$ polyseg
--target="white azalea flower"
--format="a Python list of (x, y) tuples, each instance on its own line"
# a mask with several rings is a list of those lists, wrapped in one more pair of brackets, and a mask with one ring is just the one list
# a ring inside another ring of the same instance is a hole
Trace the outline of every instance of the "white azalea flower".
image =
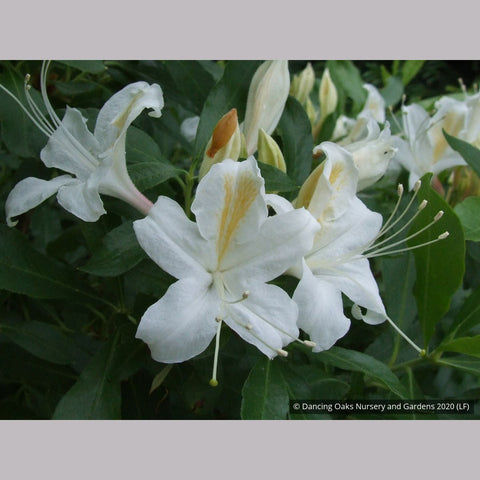
[(264, 184), (254, 157), (240, 163), (229, 159), (213, 166), (199, 184), (192, 208), (197, 223), (190, 221), (177, 203), (166, 197), (159, 198), (145, 219), (134, 222), (134, 228), (139, 242), (148, 255), (164, 270), (178, 279), (160, 300), (149, 308), (142, 317), (136, 336), (148, 344), (155, 360), (167, 363), (182, 362), (202, 352), (216, 335), (214, 369), (211, 384), (217, 385), (216, 374), (221, 324), (224, 322), (245, 340), (254, 345), (270, 358), (287, 353), (282, 348), (297, 337), (297, 306), (281, 288), (265, 283), (280, 275), (310, 250), (318, 226), (311, 216), (303, 209), (268, 217)]
[[(93, 135), (87, 128), (86, 121), (78, 110), (67, 106), (63, 120), (59, 119), (49, 102), (46, 91), (46, 79), (48, 64), (43, 63), (41, 75), (41, 92), (51, 123), (45, 117), (34, 103), (29, 94), (28, 77), (25, 84), (25, 91), (31, 112), (22, 106), (24, 110), (41, 131), (49, 137), (48, 144), (41, 150), (40, 158), (46, 166), (60, 169), (73, 175), (63, 175), (48, 181), (30, 177), (19, 182), (10, 193), (6, 202), (7, 224), (16, 225), (11, 219), (31, 209), (57, 192), (57, 199), (64, 208), (85, 221), (96, 221), (105, 211), (99, 194), (106, 194), (126, 201), (146, 215), (152, 204), (134, 186), (127, 172), (125, 156), (125, 142), (127, 129), (134, 119), (146, 108), (153, 109), (148, 115), (160, 118), (163, 105), (162, 89), (156, 84), (150, 85), (145, 82), (138, 82), (128, 85), (109, 99), (99, 113)], [(21, 105), (19, 101), (10, 92), (3, 89)]]
[(306, 331), (317, 345), (314, 351), (328, 349), (349, 330), (350, 320), (343, 313), (341, 292), (368, 311), (360, 316), (366, 323), (375, 324), (386, 321), (386, 313), (367, 258), (362, 255), (364, 249), (372, 243), (379, 233), (382, 223), (381, 215), (371, 211), (356, 197), (358, 172), (351, 154), (346, 150), (331, 142), (323, 142), (314, 151), (322, 150), (326, 155), (326, 160), (313, 172), (302, 188), (296, 202), (296, 206), (304, 206), (313, 216), (322, 227), (316, 235), (312, 249), (306, 254), (302, 267), (293, 272), (301, 279), (293, 298), (299, 306), (299, 327)]
[[(391, 242), (410, 225), (427, 204), (425, 200), (421, 202), (417, 212), (388, 238), (377, 241), (397, 224), (406, 214), (411, 206), (420, 187), (420, 181), (416, 184), (413, 195), (404, 212), (394, 220), (403, 192), (403, 187), (399, 186), (399, 198), (391, 217), (382, 225), (382, 218), (380, 214), (370, 211), (356, 196), (358, 173), (351, 154), (340, 146), (330, 142), (325, 142), (314, 148), (314, 154), (321, 150), (326, 156), (325, 161), (315, 169), (303, 185), (295, 202), (296, 207), (305, 207), (322, 227), (316, 235), (311, 251), (305, 255), (304, 260), (291, 268), (287, 272), (301, 279), (293, 297), (299, 308), (299, 327), (309, 334), (316, 345), (313, 351), (321, 351), (329, 348), (348, 331), (351, 322), (343, 313), (342, 292), (354, 302), (352, 313), (354, 317), (372, 325), (381, 323), (386, 320), (420, 353), (425, 353), (399, 330), (386, 313), (377, 285), (370, 268), (369, 258), (402, 252), (410, 248), (395, 248), (407, 240), (415, 237), (442, 217), (443, 212), (438, 212), (430, 224), (407, 238)], [(268, 202), (278, 212), (287, 212), (293, 210), (293, 204), (276, 196), (268, 196)], [(446, 238), (449, 232), (445, 232), (436, 239), (411, 248), (417, 248)]]
[(462, 138), (467, 130), (465, 122), (469, 114), (469, 109), (466, 102), (460, 102), (446, 97), (436, 104), (438, 111), (432, 118), (420, 105), (414, 104), (402, 107), (404, 133), (407, 141), (398, 138), (395, 145), (398, 149), (397, 158), (400, 164), (410, 172), (409, 181), (409, 189), (413, 188), (416, 181), (426, 173), (431, 172), (436, 175), (449, 168), (466, 164), (460, 154), (449, 147), (442, 133), (442, 128), (451, 135)]

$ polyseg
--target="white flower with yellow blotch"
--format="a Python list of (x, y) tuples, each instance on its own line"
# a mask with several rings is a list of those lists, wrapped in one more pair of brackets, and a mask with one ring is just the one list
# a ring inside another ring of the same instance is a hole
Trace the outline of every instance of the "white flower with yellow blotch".
[(10, 193), (6, 203), (7, 223), (12, 226), (17, 223), (10, 219), (28, 211), (56, 193), (58, 202), (67, 210), (83, 220), (94, 222), (105, 212), (100, 194), (106, 194), (126, 201), (146, 215), (153, 204), (139, 192), (132, 182), (127, 171), (125, 155), (125, 142), (127, 129), (136, 117), (146, 108), (152, 109), (149, 116), (160, 117), (164, 102), (161, 88), (157, 84), (150, 85), (145, 82), (138, 82), (128, 85), (109, 99), (99, 112), (93, 134), (88, 130), (85, 119), (78, 109), (68, 107), (62, 120), (57, 116), (48, 99), (46, 89), (46, 80), (48, 63), (43, 62), (41, 74), (41, 93), (51, 122), (42, 113), (29, 94), (28, 76), (25, 82), (25, 92), (30, 110), (23, 106), (19, 100), (4, 87), (0, 87), (16, 101), (35, 124), (50, 139), (39, 155), (46, 166), (60, 169), (73, 175), (62, 175), (47, 181), (32, 177), (27, 178), (19, 182)]
[(310, 214), (303, 209), (268, 217), (264, 184), (254, 157), (236, 163), (230, 159), (214, 165), (199, 184), (192, 208), (197, 223), (189, 220), (182, 209), (175, 201), (163, 196), (159, 198), (145, 219), (134, 222), (135, 233), (140, 244), (147, 253), (161, 268), (178, 279), (160, 300), (147, 309), (142, 318), (136, 335), (149, 345), (153, 359), (167, 363), (183, 362), (202, 352), (216, 335), (216, 345), (211, 385), (217, 385), (216, 375), (221, 325), (225, 323), (246, 341), (254, 345), (269, 357), (287, 354), (282, 348), (298, 337), (297, 305), (280, 287), (265, 283), (281, 275), (288, 268), (299, 261), (312, 248), (313, 238), (319, 227)]

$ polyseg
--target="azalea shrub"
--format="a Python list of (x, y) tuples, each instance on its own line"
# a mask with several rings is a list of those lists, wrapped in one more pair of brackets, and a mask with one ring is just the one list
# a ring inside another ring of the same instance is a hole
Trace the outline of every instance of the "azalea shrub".
[[(2, 223), (0, 227), (0, 419), (473, 419), (479, 416), (480, 370), (480, 98), (476, 85), (480, 72), (476, 62), (404, 61), (374, 62), (330, 61), (5, 61), (0, 64), (0, 146)], [(406, 412), (371, 407), (404, 402)], [(368, 406), (363, 410), (349, 408), (357, 402)]]

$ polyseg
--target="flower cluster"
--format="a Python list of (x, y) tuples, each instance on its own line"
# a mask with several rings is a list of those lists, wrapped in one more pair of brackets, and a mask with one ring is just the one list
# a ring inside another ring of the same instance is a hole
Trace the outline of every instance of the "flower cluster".
[[(403, 129), (393, 136), (386, 118), (385, 101), (373, 85), (365, 84), (366, 102), (357, 117), (338, 116), (329, 138), (322, 138), (311, 154), (317, 164), (293, 198), (267, 192), (259, 165), (267, 163), (284, 175), (289, 173), (282, 149), (274, 135), (290, 92), (306, 110), (315, 139), (337, 110), (338, 94), (328, 68), (323, 72), (318, 90), (318, 101), (311, 101), (316, 78), (311, 64), (291, 80), (287, 61), (269, 61), (262, 64), (252, 78), (241, 124), (235, 107), (219, 118), (196, 171), (199, 179), (192, 205), (185, 208), (168, 196), (159, 196), (154, 204), (139, 191), (128, 174), (125, 152), (126, 130), (145, 108), (151, 117), (160, 118), (164, 104), (161, 86), (140, 81), (126, 86), (107, 101), (99, 113), (93, 134), (89, 131), (81, 111), (68, 107), (61, 121), (48, 100), (46, 87), (48, 63), (41, 68), (41, 93), (50, 121), (31, 97), (28, 77), (25, 82), (26, 107), (14, 97), (28, 116), (49, 139), (39, 156), (45, 165), (68, 173), (46, 180), (30, 177), (18, 182), (6, 200), (6, 222), (13, 227), (16, 218), (56, 193), (60, 205), (84, 221), (96, 222), (105, 211), (100, 195), (110, 195), (133, 205), (144, 217), (134, 222), (135, 235), (142, 248), (158, 266), (177, 280), (170, 285), (164, 296), (146, 310), (138, 326), (137, 337), (147, 343), (155, 360), (166, 363), (183, 362), (203, 352), (215, 338), (214, 364), (211, 385), (216, 385), (220, 339), (223, 323), (270, 358), (287, 355), (286, 346), (296, 340), (318, 352), (330, 348), (350, 330), (350, 316), (344, 312), (343, 295), (353, 303), (352, 316), (373, 325), (389, 321), (369, 259), (402, 251), (397, 248), (405, 239), (391, 240), (412, 223), (417, 213), (389, 238), (382, 237), (398, 223), (394, 218), (400, 199), (389, 221), (367, 207), (358, 194), (377, 182), (397, 164), (409, 171), (409, 186), (417, 196), (421, 177), (428, 172), (436, 174), (465, 162), (448, 146), (442, 131), (476, 145), (480, 144), (480, 93), (461, 101), (445, 97), (436, 102), (433, 116), (416, 104), (401, 107)], [(298, 281), (292, 295), (273, 282), (283, 275), (293, 276)], [(188, 118), (181, 128), (188, 141), (195, 139), (199, 118)], [(441, 219), (442, 211), (434, 212), (432, 224)], [(413, 198), (400, 216), (404, 217), (411, 206)], [(442, 240), (449, 234), (445, 232), (432, 241)], [(427, 205), (422, 201), (418, 212)]]

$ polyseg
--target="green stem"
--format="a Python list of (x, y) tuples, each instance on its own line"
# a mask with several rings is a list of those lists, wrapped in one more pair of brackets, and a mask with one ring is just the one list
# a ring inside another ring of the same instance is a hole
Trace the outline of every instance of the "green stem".
[(188, 218), (191, 218), (191, 207), (193, 200), (193, 187), (195, 182), (194, 169), (193, 163), (186, 176), (184, 192), (185, 204), (184, 210)]

